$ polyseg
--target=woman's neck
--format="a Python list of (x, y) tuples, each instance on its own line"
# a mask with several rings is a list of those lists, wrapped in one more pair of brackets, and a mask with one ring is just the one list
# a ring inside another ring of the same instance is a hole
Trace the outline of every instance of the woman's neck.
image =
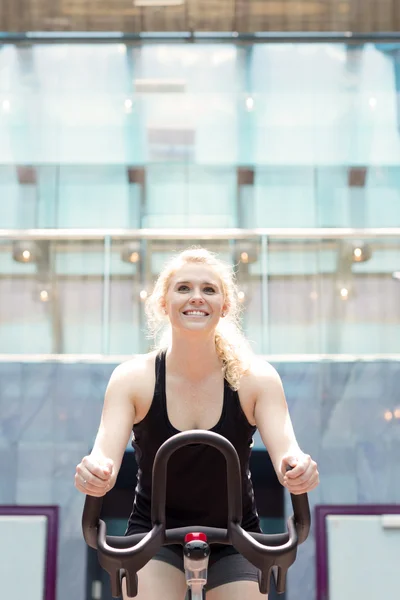
[(167, 351), (166, 358), (169, 373), (172, 373), (193, 381), (199, 381), (222, 370), (221, 362), (216, 352), (214, 334), (212, 337), (208, 337), (197, 339), (181, 337), (177, 339), (173, 337), (172, 342)]

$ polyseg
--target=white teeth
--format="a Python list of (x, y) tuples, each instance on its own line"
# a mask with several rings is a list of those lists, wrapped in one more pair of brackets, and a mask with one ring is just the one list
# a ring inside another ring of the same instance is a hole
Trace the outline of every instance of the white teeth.
[(183, 314), (190, 315), (202, 316), (206, 316), (208, 315), (204, 312), (200, 311), (188, 311)]

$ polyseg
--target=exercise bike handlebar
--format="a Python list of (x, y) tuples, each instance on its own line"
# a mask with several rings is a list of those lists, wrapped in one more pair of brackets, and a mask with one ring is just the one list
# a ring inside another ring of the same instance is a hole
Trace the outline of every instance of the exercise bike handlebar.
[[(287, 570), (296, 558), (297, 546), (307, 539), (310, 527), (310, 513), (307, 494), (291, 495), (293, 514), (287, 521), (287, 532), (280, 534), (267, 534), (247, 532), (241, 527), (242, 515), (242, 497), (240, 464), (238, 456), (231, 442), (219, 434), (205, 430), (191, 430), (176, 434), (163, 443), (155, 456), (152, 478), (152, 504), (151, 508), (152, 526), (151, 532), (118, 537), (106, 535), (106, 524), (100, 518), (102, 499), (90, 496), (86, 497), (82, 521), (84, 539), (89, 546), (98, 550), (99, 563), (110, 573), (113, 597), (121, 595), (120, 582), (121, 571), (127, 577), (128, 596), (135, 596), (137, 592), (137, 573), (157, 552), (162, 545), (177, 543), (183, 544), (186, 533), (200, 531), (206, 534), (209, 543), (231, 544), (244, 556), (260, 570), (259, 584), (261, 593), (268, 593), (271, 569), (275, 576), (278, 593), (284, 591)], [(204, 444), (212, 446), (219, 450), (226, 458), (228, 502), (227, 529), (192, 526), (166, 530), (166, 516), (165, 512), (168, 459), (178, 449), (190, 444)]]

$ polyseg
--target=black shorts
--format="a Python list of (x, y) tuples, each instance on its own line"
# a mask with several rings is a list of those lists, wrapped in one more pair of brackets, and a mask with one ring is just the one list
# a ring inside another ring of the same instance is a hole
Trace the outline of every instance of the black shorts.
[[(211, 590), (225, 584), (238, 581), (251, 581), (258, 582), (258, 569), (239, 553), (231, 546), (220, 546), (214, 549), (211, 545), (211, 552), (209, 560), (208, 573), (208, 579), (205, 587), (206, 591)], [(163, 546), (153, 558), (153, 560), (159, 560), (175, 567), (184, 573), (183, 558), (183, 548), (180, 546)]]

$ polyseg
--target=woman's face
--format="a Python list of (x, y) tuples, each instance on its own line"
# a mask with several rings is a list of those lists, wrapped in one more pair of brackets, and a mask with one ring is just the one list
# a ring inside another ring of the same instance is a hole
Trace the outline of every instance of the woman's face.
[(220, 279), (214, 269), (204, 264), (188, 263), (178, 269), (171, 278), (165, 299), (165, 309), (173, 328), (196, 331), (208, 331), (215, 328), (223, 312), (227, 310)]

